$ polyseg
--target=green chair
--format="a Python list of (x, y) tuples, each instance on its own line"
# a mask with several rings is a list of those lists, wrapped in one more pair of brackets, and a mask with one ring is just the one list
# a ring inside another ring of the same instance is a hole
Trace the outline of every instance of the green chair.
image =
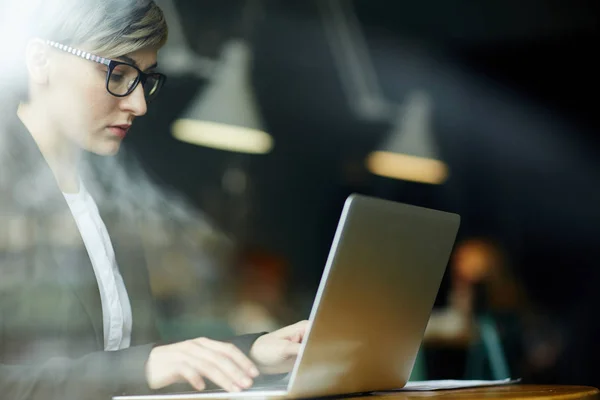
[(491, 379), (496, 380), (505, 379), (510, 377), (510, 372), (509, 365), (506, 359), (504, 350), (497, 326), (496, 320), (489, 314), (483, 314), (477, 318), (479, 333), (479, 338), (470, 347), (467, 354), (467, 361), (465, 375), (465, 379)]

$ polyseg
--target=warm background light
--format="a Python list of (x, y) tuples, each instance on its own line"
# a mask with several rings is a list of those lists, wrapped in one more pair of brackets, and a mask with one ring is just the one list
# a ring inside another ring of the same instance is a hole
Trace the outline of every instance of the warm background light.
[(179, 119), (173, 124), (172, 131), (175, 138), (181, 141), (196, 145), (234, 152), (257, 154), (265, 154), (270, 152), (273, 147), (273, 141), (272, 137), (263, 131), (237, 126), (217, 123), (215, 122), (187, 119)]
[(370, 154), (367, 160), (367, 167), (371, 173), (381, 176), (396, 179), (431, 184), (441, 184), (448, 178), (448, 168), (442, 161), (401, 154), (381, 151), (377, 151)]

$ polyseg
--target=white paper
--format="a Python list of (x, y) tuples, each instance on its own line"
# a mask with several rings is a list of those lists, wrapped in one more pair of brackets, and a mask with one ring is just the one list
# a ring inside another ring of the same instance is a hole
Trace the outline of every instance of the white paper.
[[(506, 385), (516, 383), (520, 381), (520, 379), (514, 379), (509, 378), (502, 380), (439, 380), (417, 381), (409, 381), (403, 388), (390, 391), (390, 392), (401, 391), (429, 391), (444, 390), (483, 387)], [(376, 392), (382, 394), (387, 392)]]

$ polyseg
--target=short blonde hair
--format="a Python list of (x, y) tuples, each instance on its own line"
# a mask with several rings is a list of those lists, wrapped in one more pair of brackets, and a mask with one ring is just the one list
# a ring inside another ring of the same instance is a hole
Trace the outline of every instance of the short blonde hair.
[(41, 6), (35, 14), (33, 20), (34, 24), (32, 32), (33, 36), (39, 37), (74, 46), (84, 46), (86, 50), (108, 58), (115, 57), (131, 53), (144, 48), (161, 48), (167, 40), (168, 30), (164, 16), (160, 8), (151, 0), (42, 0)]

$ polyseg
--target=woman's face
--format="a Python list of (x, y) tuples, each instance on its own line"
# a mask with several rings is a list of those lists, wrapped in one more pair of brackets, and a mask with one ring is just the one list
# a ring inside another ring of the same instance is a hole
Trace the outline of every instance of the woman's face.
[[(143, 115), (148, 111), (141, 82), (131, 94), (125, 97), (115, 97), (106, 90), (106, 80), (107, 66), (55, 49), (47, 47), (46, 75), (42, 85), (38, 85), (37, 96), (44, 105), (48, 113), (47, 118), (53, 130), (81, 148), (100, 155), (112, 155), (118, 152), (121, 143), (136, 117)], [(132, 64), (147, 73), (156, 67), (157, 49), (144, 49), (114, 59)]]

